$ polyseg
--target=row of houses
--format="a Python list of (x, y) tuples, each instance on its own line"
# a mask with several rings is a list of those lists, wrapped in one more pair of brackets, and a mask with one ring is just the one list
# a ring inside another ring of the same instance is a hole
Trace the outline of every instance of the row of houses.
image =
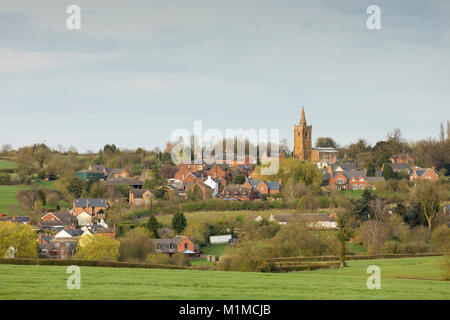
[(379, 181), (384, 181), (383, 172), (386, 166), (390, 166), (394, 172), (400, 173), (401, 172), (408, 176), (411, 182), (417, 179), (426, 179), (434, 182), (438, 180), (439, 176), (434, 167), (430, 168), (422, 168), (414, 166), (412, 168), (409, 164), (403, 163), (388, 163), (384, 164), (381, 170), (377, 170), (374, 177), (367, 176), (365, 171), (358, 169), (355, 163), (335, 163), (329, 165), (323, 172), (325, 181), (327, 181), (331, 190), (363, 190), (369, 186), (374, 184)]

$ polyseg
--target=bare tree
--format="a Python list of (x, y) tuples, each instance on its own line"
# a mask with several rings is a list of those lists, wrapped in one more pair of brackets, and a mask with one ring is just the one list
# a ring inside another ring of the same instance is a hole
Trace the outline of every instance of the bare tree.
[(428, 223), (428, 229), (431, 233), (432, 222), (439, 210), (439, 206), (442, 196), (438, 185), (427, 180), (423, 180), (418, 183), (414, 195), (422, 209), (422, 212)]
[(383, 221), (389, 214), (388, 206), (387, 206), (386, 202), (380, 199), (377, 199), (369, 201), (369, 209), (371, 214), (372, 212), (374, 220), (379, 221)]
[(9, 153), (7, 152), (11, 151), (12, 147), (11, 144), (3, 144), (1, 148), (2, 153)]

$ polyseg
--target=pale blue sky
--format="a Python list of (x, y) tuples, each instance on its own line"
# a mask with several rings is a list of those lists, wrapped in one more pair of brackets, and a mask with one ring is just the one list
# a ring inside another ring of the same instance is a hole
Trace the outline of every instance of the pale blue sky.
[[(399, 127), (407, 139), (438, 137), (440, 122), (450, 119), (450, 1), (354, 1), (260, 1), (172, 1), (94, 1), (82, 0), (28, 1), (16, 0), (0, 2), (0, 144), (10, 143), (15, 147), (43, 141), (50, 145), (74, 146), (80, 151), (97, 150), (108, 142), (126, 148), (163, 146), (177, 127), (193, 130), (193, 120), (202, 120), (205, 129), (212, 128), (279, 128), (281, 137), (292, 143), (293, 125), (299, 120), (300, 108), (304, 104), (308, 122), (313, 125), (313, 138), (330, 135), (343, 146), (362, 136), (372, 143), (385, 137), (387, 131)], [(66, 30), (66, 7), (71, 4), (80, 5), (82, 12), (82, 31)], [(366, 27), (366, 8), (372, 3), (381, 7), (381, 31), (369, 31)]]

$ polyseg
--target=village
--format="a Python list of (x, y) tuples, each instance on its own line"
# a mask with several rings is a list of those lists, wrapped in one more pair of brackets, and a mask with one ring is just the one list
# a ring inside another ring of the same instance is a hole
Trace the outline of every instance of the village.
[[(305, 111), (302, 107), (299, 123), (294, 126), (294, 146), (292, 154), (285, 149), (279, 152), (280, 170), (275, 176), (261, 176), (259, 163), (270, 161), (270, 155), (264, 154), (256, 161), (248, 156), (240, 159), (217, 154), (213, 164), (199, 163), (170, 164), (170, 160), (162, 161), (153, 172), (158, 172), (159, 178), (146, 179), (143, 171), (107, 167), (106, 164), (90, 163), (87, 168), (65, 173), (68, 177), (64, 186), (67, 196), (62, 196), (59, 190), (46, 190), (33, 188), (18, 193), (17, 197), (23, 204), (23, 209), (33, 215), (13, 215), (1, 214), (0, 221), (30, 226), (36, 236), (37, 252), (24, 254), (16, 244), (5, 249), (4, 257), (12, 258), (25, 256), (58, 259), (73, 258), (140, 261), (189, 265), (220, 265), (219, 258), (226, 257), (228, 248), (239, 247), (243, 244), (281, 238), (287, 225), (301, 223), (318, 236), (333, 234), (339, 230), (339, 201), (354, 202), (347, 205), (359, 221), (353, 225), (360, 230), (371, 220), (371, 215), (379, 216), (377, 221), (397, 218), (395, 223), (416, 230), (422, 224), (431, 229), (431, 221), (448, 226), (450, 207), (448, 200), (448, 177), (444, 177), (446, 170), (438, 172), (435, 166), (425, 167), (417, 166), (411, 153), (405, 152), (391, 153), (383, 152), (381, 159), (367, 158), (367, 152), (352, 154), (338, 149), (333, 143), (312, 147), (312, 126), (307, 124)], [(426, 236), (417, 248), (410, 248), (394, 235), (393, 240), (397, 241), (396, 249), (387, 249), (388, 239), (364, 240), (365, 235), (353, 232), (346, 237), (351, 246), (368, 253), (427, 252), (432, 249)], [(435, 208), (432, 216), (421, 213), (414, 200), (407, 206), (409, 190), (423, 181), (447, 191), (446, 195), (439, 196), (441, 203)], [(37, 175), (44, 181), (55, 183), (64, 179), (51, 165), (43, 161)], [(90, 257), (83, 254), (97, 239), (104, 239), (104, 247), (98, 245), (99, 252)], [(332, 254), (337, 252), (330, 239), (326, 239), (321, 254)], [(390, 142), (399, 152), (408, 146), (396, 138)], [(58, 210), (46, 210), (45, 199), (57, 196), (53, 204)], [(115, 146), (107, 145), (102, 152), (113, 156), (118, 152)], [(32, 182), (32, 175), (20, 176), (20, 171), (16, 178)], [(219, 212), (242, 213), (231, 218)], [(370, 225), (367, 233), (384, 226)], [(61, 204), (69, 199), (71, 201), (64, 211)], [(206, 220), (198, 221), (202, 211)], [(136, 150), (136, 154), (144, 154), (144, 150)], [(165, 157), (159, 152), (158, 159)], [(33, 197), (33, 203), (27, 203)]]

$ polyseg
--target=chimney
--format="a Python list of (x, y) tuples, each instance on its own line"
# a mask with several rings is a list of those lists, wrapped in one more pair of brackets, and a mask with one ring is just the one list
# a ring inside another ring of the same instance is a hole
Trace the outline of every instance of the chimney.
[(435, 166), (432, 166), (431, 168), (434, 173), (435, 171)]

